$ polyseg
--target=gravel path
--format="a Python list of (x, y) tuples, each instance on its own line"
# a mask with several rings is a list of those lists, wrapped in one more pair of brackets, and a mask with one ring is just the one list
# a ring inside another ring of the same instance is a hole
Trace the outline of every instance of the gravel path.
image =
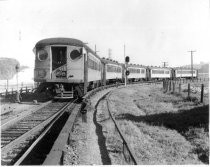
[(81, 165), (100, 165), (111, 164), (110, 160), (106, 161), (106, 159), (104, 162), (104, 157), (103, 148), (100, 148), (100, 147), (98, 143), (100, 142), (100, 138), (104, 135), (98, 131), (99, 129), (97, 130), (98, 127), (95, 125), (94, 120), (95, 120), (94, 115), (95, 107), (99, 99), (108, 92), (114, 88), (110, 88), (97, 93), (97, 94), (91, 97), (91, 105), (89, 109), (88, 110), (87, 114), (83, 115), (80, 113), (75, 123), (70, 139), (70, 144), (66, 146), (66, 151), (64, 155), (64, 160), (63, 164), (66, 165), (70, 165), (74, 164)]

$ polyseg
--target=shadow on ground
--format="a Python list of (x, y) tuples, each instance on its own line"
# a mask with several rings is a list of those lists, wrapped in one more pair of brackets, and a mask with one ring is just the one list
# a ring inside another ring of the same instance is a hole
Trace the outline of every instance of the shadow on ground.
[[(204, 105), (206, 106), (198, 107), (188, 110), (180, 110), (179, 112), (175, 113), (165, 113), (157, 114), (142, 116), (136, 116), (129, 114), (124, 114), (120, 115), (115, 119), (123, 119), (135, 122), (144, 122), (150, 125), (157, 126), (163, 126), (170, 129), (176, 130), (180, 133), (184, 135), (186, 137), (190, 137), (185, 134), (190, 130), (188, 129), (197, 128), (204, 128), (204, 132), (209, 132), (209, 105)], [(203, 146), (199, 145), (203, 143), (198, 143), (198, 147), (197, 145), (195, 151), (196, 153), (197, 151), (198, 157), (203, 163), (208, 164), (209, 162), (209, 150), (208, 146), (204, 146), (202, 149)]]
[(204, 105), (206, 106), (198, 107), (188, 110), (180, 110), (179, 112), (175, 113), (167, 113), (155, 114), (143, 116), (136, 116), (126, 113), (128, 114), (123, 114), (118, 116), (117, 119), (124, 119), (137, 122), (145, 122), (151, 125), (160, 126), (164, 126), (171, 129), (174, 129), (181, 133), (186, 131), (190, 128), (188, 127), (204, 127), (207, 132), (209, 128), (208, 123), (209, 125), (209, 105)]

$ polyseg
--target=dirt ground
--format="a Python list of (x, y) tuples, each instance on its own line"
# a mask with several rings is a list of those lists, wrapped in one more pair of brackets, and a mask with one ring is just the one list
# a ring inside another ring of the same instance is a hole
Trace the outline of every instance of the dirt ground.
[(91, 98), (91, 105), (88, 109), (88, 112), (84, 115), (80, 113), (74, 125), (73, 131), (70, 138), (70, 144), (66, 146), (66, 151), (64, 156), (64, 160), (63, 164), (66, 165), (100, 165), (107, 164), (107, 161), (103, 163), (102, 155), (103, 157), (103, 153), (101, 150), (100, 146), (99, 139), (101, 136), (97, 134), (97, 131), (101, 132), (100, 131), (96, 126), (94, 121), (96, 120), (96, 115), (94, 115), (95, 107), (98, 101), (101, 97), (112, 89), (112, 88), (101, 91), (92, 97)]

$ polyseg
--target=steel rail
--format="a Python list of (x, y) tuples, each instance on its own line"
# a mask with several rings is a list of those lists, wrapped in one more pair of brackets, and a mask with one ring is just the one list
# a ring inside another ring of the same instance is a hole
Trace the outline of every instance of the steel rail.
[(33, 149), (40, 140), (43, 139), (43, 138), (49, 131), (56, 121), (62, 116), (65, 111), (65, 109), (69, 106), (74, 104), (74, 102), (78, 99), (76, 99), (72, 102), (70, 102), (68, 103), (57, 112), (46, 126), (46, 128), (33, 143), (26, 151), (18, 160), (14, 165), (20, 165), (27, 156)]
[[(43, 128), (52, 120), (60, 113), (58, 112), (57, 112), (50, 117), (44, 121), (33, 128), (25, 133), (19, 137), (12, 141), (8, 144), (3, 147), (2, 148), (2, 152), (8, 152), (8, 150), (9, 150), (14, 146), (19, 144), (24, 140), (30, 135), (33, 133), (37, 132), (39, 129)], [(66, 105), (61, 108), (60, 111), (68, 105), (67, 103)]]
[(4, 122), (0, 127), (2, 128), (0, 129), (3, 130), (7, 128), (9, 126), (15, 123), (25, 117), (31, 114), (32, 113), (33, 113), (46, 106), (51, 103), (52, 103), (52, 100), (49, 101), (44, 103), (39, 106), (37, 106), (34, 110), (33, 108), (30, 112), (26, 111), (14, 116), (10, 118), (5, 122), (6, 121), (1, 121)]
[(50, 152), (47, 156), (45, 160), (42, 165), (63, 165), (63, 158), (65, 150), (65, 145), (70, 143), (69, 139), (70, 141), (70, 134), (72, 130), (74, 123), (79, 111), (80, 111), (81, 107), (81, 103), (76, 104), (76, 102), (72, 107), (71, 105), (73, 112), (72, 110), (71, 114), (66, 122), (64, 126), (60, 132), (59, 135), (53, 145)]
[[(109, 101), (108, 99), (110, 95), (110, 91), (106, 96), (107, 96), (106, 100), (107, 106), (108, 111), (111, 118), (113, 122), (114, 123), (117, 130), (120, 136), (123, 141), (123, 151), (124, 151), (124, 146), (126, 146), (129, 154), (131, 158), (131, 161), (132, 159), (134, 165), (138, 165), (137, 157), (135, 155), (132, 151), (131, 146), (130, 147), (129, 143), (123, 134), (119, 127), (119, 125), (116, 121), (113, 115), (110, 110)], [(125, 160), (127, 160), (125, 155), (124, 152), (123, 153), (125, 158)], [(129, 159), (130, 161), (130, 158)]]

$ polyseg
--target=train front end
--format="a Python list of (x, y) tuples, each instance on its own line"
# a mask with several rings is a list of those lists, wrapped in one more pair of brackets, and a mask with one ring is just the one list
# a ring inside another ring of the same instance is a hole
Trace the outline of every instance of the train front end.
[(48, 38), (50, 39), (45, 39), (38, 42), (33, 50), (35, 54), (34, 81), (39, 84), (38, 91), (50, 91), (54, 96), (54, 98), (73, 98), (75, 91), (74, 91), (76, 86), (84, 82), (84, 61), (83, 52), (85, 52), (83, 45), (81, 41), (75, 39), (65, 38)]

